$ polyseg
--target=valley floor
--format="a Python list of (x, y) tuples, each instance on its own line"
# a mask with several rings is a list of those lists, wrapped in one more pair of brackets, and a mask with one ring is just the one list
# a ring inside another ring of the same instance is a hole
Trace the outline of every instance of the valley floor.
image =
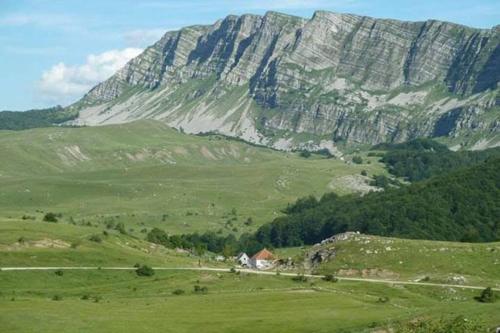
[[(218, 136), (197, 137), (184, 135), (155, 122), (139, 122), (131, 124), (93, 128), (51, 128), (11, 133), (0, 130), (0, 156), (10, 156), (0, 164), (0, 332), (279, 332), (320, 332), (367, 333), (417, 319), (454, 318), (461, 315), (484, 323), (491, 328), (500, 326), (500, 302), (484, 304), (473, 299), (488, 285), (500, 293), (500, 243), (476, 244), (411, 240), (359, 235), (341, 242), (311, 247), (286, 248), (273, 250), (278, 258), (291, 260), (294, 264), (280, 272), (230, 271), (232, 263), (218, 262), (212, 252), (199, 257), (187, 250), (167, 248), (145, 241), (148, 231), (157, 226), (169, 234), (212, 231), (220, 235), (249, 233), (283, 213), (282, 209), (302, 195), (318, 195), (332, 191), (343, 194), (371, 188), (364, 183), (374, 175), (388, 174), (376, 157), (363, 152), (363, 165), (317, 155), (305, 158), (298, 153), (286, 153), (253, 146)], [(156, 274), (150, 277), (139, 277), (133, 267), (137, 264), (154, 266)], [(329, 258), (318, 263), (308, 263), (310, 251), (323, 251)], [(324, 281), (321, 275), (338, 276), (338, 283)], [(47, 212), (53, 212), (58, 221), (46, 221)]]
[[(68, 270), (59, 276), (52, 271), (1, 271), (0, 276), (2, 288), (0, 321), (7, 332), (52, 332), (57, 330), (67, 332), (108, 332), (112, 331), (131, 332), (193, 332), (203, 328), (203, 332), (371, 332), (370, 328), (385, 327), (391, 323), (439, 314), (445, 317), (465, 315), (471, 318), (480, 318), (492, 326), (500, 321), (500, 304), (480, 304), (473, 300), (476, 290), (419, 286), (385, 285), (351, 281), (327, 282), (317, 279), (311, 279), (306, 282), (295, 282), (288, 276), (202, 271), (157, 271), (155, 277), (138, 277), (133, 271), (87, 270), (74, 271)], [(196, 285), (207, 288), (206, 293), (198, 293), (193, 290)]]

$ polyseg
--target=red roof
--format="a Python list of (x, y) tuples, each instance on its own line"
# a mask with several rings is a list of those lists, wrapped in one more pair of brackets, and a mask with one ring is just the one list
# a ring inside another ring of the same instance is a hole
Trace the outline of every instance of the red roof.
[(254, 255), (251, 259), (254, 260), (274, 260), (274, 256), (271, 252), (264, 248), (264, 249), (255, 254)]

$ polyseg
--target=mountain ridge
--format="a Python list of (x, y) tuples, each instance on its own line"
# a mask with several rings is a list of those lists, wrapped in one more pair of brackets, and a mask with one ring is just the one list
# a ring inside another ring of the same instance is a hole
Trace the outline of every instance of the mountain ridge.
[(400, 142), (419, 137), (447, 137), (451, 143), (466, 147), (498, 145), (500, 128), (498, 83), (500, 76), (500, 28), (478, 29), (440, 21), (409, 22), (322, 11), (317, 11), (310, 20), (270, 11), (263, 16), (255, 15), (229, 16), (211, 25), (186, 27), (178, 31), (170, 31), (109, 79), (93, 88), (78, 102), (69, 108), (78, 110), (80, 114), (73, 124), (95, 125), (126, 122), (144, 118), (156, 119), (191, 133), (214, 131), (282, 149), (323, 147), (332, 148), (340, 144), (375, 144), (383, 142)]

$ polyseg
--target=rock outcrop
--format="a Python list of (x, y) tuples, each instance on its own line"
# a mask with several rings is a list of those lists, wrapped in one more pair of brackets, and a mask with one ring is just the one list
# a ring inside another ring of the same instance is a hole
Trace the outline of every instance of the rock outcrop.
[(124, 122), (144, 118), (157, 119), (192, 133), (215, 131), (283, 149), (306, 145), (311, 149), (342, 143), (374, 144), (386, 141), (402, 141), (421, 136), (446, 136), (451, 143), (472, 147), (480, 139), (484, 147), (499, 144), (500, 102), (498, 83), (500, 79), (500, 26), (482, 30), (440, 21), (406, 22), (319, 11), (310, 20), (272, 12), (262, 16), (254, 15), (230, 16), (209, 26), (194, 26), (168, 33), (108, 80), (96, 86), (80, 101), (71, 107), (79, 110), (80, 116), (74, 123), (93, 125)]

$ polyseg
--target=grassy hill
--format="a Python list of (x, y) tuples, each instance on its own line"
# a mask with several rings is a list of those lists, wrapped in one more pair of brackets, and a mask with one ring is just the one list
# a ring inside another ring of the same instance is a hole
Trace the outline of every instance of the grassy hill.
[(362, 182), (361, 170), (365, 169), (371, 174), (384, 172), (381, 164), (373, 160), (372, 164), (354, 165), (314, 155), (307, 159), (295, 153), (286, 153), (253, 146), (219, 136), (196, 136), (184, 135), (158, 122), (143, 121), (128, 124), (87, 128), (49, 128), (15, 132), (0, 131), (0, 188), (0, 216), (18, 218), (24, 215), (36, 217), (39, 222), (46, 212), (62, 213), (62, 222), (86, 224), (124, 223), (128, 231), (136, 234), (145, 227), (157, 226), (174, 233), (213, 230), (225, 233), (239, 233), (251, 230), (281, 214), (279, 210), (300, 196), (312, 193), (319, 196), (328, 191), (334, 190), (342, 193), (355, 191), (357, 185), (344, 181), (353, 177)]
[(136, 237), (120, 234), (120, 232), (103, 227), (74, 225), (63, 223), (53, 223), (7, 219), (0, 218), (0, 248), (1, 266), (85, 266), (122, 266), (131, 267), (137, 263), (146, 263), (165, 266), (192, 266), (198, 264), (198, 259), (186, 254), (156, 246)]
[[(298, 261), (307, 258), (304, 262), (308, 268), (317, 273), (345, 276), (400, 280), (405, 281), (425, 281), (434, 283), (484, 285), (500, 288), (500, 243), (465, 243), (403, 239), (356, 234), (318, 246), (286, 249), (278, 252), (283, 256), (292, 256)], [(319, 254), (323, 255), (323, 260), (319, 260)]]

